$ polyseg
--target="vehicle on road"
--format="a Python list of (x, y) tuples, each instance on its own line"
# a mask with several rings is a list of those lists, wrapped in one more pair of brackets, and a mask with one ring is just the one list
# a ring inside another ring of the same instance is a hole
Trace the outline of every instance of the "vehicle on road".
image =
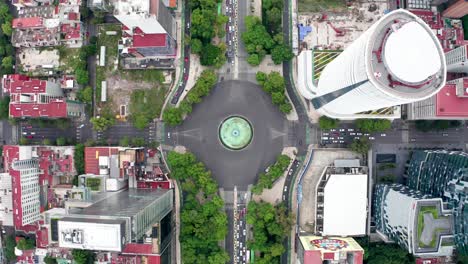
[(384, 133), (382, 133), (381, 136), (384, 137), (387, 135)]
[(187, 62), (189, 61), (188, 57), (185, 57), (184, 61), (185, 59), (185, 62)]
[(167, 137), (168, 135), (168, 139), (172, 138), (170, 136), (170, 132), (168, 132)]
[(375, 140), (375, 137), (369, 137), (369, 140)]
[(448, 133), (443, 133), (444, 138), (445, 137), (449, 136)]

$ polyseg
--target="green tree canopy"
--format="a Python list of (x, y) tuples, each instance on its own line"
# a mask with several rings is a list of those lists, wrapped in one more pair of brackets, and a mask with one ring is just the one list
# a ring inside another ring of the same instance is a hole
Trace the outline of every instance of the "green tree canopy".
[(62, 146), (66, 145), (66, 139), (63, 137), (58, 137), (56, 140), (56, 145), (58, 146)]
[(9, 109), (10, 97), (8, 96), (4, 96), (4, 97), (0, 99), (0, 119), (8, 119), (9, 117)]
[(75, 69), (75, 74), (77, 83), (83, 85), (84, 85), (88, 84), (89, 80), (89, 78), (88, 71), (85, 69), (80, 67), (80, 68)]
[(76, 146), (75, 144), (74, 158), (74, 162), (77, 173), (78, 174), (84, 174), (85, 170), (84, 172), (84, 155), (85, 145), (81, 144), (77, 144)]
[(115, 119), (107, 118), (102, 116), (100, 117), (94, 117), (90, 119), (90, 121), (93, 125), (93, 129), (96, 131), (104, 131), (106, 130), (113, 125), (114, 125), (115, 121)]
[(4, 21), (6, 22), (2, 24), (1, 27), (2, 30), (5, 35), (10, 36), (12, 35), (12, 25), (10, 21)]
[(391, 121), (386, 119), (357, 119), (355, 123), (357, 128), (364, 132), (370, 132), (368, 133), (375, 132), (382, 132), (390, 129), (391, 127)]
[(330, 129), (337, 128), (339, 124), (339, 120), (337, 119), (330, 118), (326, 116), (321, 116), (319, 119), (319, 125), (321, 129), (326, 130)]
[(371, 144), (367, 138), (363, 138), (355, 140), (354, 140), (352, 144), (351, 145), (351, 150), (352, 150), (363, 155), (367, 155), (368, 152), (371, 147)]
[(203, 44), (202, 43), (199, 39), (195, 38), (192, 38), (191, 41), (190, 45), (191, 47), (191, 52), (195, 54), (201, 54), (203, 48)]
[(290, 47), (286, 45), (282, 44), (281, 45), (277, 45), (272, 49), (271, 54), (272, 59), (275, 64), (279, 64), (283, 62), (283, 61), (287, 61), (291, 60), (294, 56)]
[(164, 122), (172, 126), (175, 126), (181, 124), (183, 120), (182, 117), (182, 113), (180, 109), (178, 108), (171, 107), (166, 109), (163, 114), (163, 118)]
[(93, 90), (91, 86), (86, 86), (86, 87), (79, 90), (77, 96), (80, 101), (86, 103), (92, 103), (93, 95)]
[(73, 260), (78, 264), (86, 264), (93, 263), (95, 258), (95, 254), (91, 251), (87, 250), (73, 249), (72, 252)]

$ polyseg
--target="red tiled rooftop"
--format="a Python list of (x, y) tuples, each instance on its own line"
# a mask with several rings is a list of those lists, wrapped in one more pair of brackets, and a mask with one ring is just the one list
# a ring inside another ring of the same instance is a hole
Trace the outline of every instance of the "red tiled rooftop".
[(166, 46), (166, 40), (167, 34), (135, 34), (133, 37), (133, 46), (136, 47), (162, 47)]
[(90, 174), (94, 174), (98, 175), (99, 173), (99, 157), (102, 156), (107, 157), (116, 154), (118, 154), (118, 148), (114, 147), (86, 147), (85, 150), (85, 173)]
[(67, 111), (67, 103), (63, 100), (53, 100), (52, 102), (46, 103), (10, 103), (9, 112), (11, 117), (48, 117), (55, 118), (66, 117), (68, 116)]
[(17, 18), (13, 19), (12, 24), (12, 28), (16, 28), (20, 29), (27, 28), (42, 27), (43, 25), (43, 18), (41, 17), (28, 17), (24, 18)]
[[(468, 97), (458, 97), (456, 94), (456, 84), (447, 84), (436, 94), (436, 116), (449, 117), (453, 116), (468, 117)], [(464, 79), (464, 86), (468, 88), (468, 79)]]
[(78, 20), (78, 16), (79, 14), (74, 12), (70, 12), (68, 15), (68, 19), (71, 20)]
[(170, 8), (174, 8), (177, 7), (177, 0), (169, 0), (169, 6)]
[(122, 254), (130, 254), (147, 255), (152, 254), (152, 245), (150, 244), (144, 244), (131, 243), (127, 244), (122, 252)]
[(46, 90), (47, 84), (46, 80), (32, 79), (24, 75), (15, 74), (11, 75), (7, 75), (7, 77), (3, 79), (4, 91), (11, 93), (44, 93)]

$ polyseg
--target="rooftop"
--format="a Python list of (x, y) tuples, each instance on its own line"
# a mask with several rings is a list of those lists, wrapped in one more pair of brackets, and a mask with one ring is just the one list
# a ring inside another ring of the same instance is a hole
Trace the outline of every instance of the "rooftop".
[(15, 29), (21, 29), (32, 28), (43, 27), (44, 25), (44, 21), (42, 17), (27, 17), (21, 18), (22, 17), (13, 19), (12, 24), (12, 28)]
[(81, 215), (111, 216), (122, 217), (131, 217), (135, 215), (144, 208), (157, 201), (166, 195), (171, 195), (172, 190), (152, 189), (129, 189), (119, 192), (80, 211)]
[[(451, 116), (462, 117), (468, 117), (468, 78), (466, 77), (456, 82), (449, 82), (437, 93), (436, 98), (436, 116), (451, 117)], [(458, 85), (461, 89), (457, 89)], [(460, 91), (460, 95), (456, 94)]]
[(336, 261), (338, 260), (345, 261), (351, 257), (353, 261), (348, 263), (363, 264), (364, 251), (360, 245), (351, 237), (330, 237), (308, 236), (300, 236), (299, 239), (304, 250), (304, 263), (321, 263), (326, 260), (331, 261)]
[[(323, 191), (324, 195), (323, 200), (323, 235), (351, 236), (356, 235), (362, 235), (366, 234), (367, 204), (367, 174), (359, 172), (355, 174), (332, 174), (337, 172), (333, 171), (326, 175), (327, 179)], [(321, 188), (321, 184), (319, 184), (319, 193)]]

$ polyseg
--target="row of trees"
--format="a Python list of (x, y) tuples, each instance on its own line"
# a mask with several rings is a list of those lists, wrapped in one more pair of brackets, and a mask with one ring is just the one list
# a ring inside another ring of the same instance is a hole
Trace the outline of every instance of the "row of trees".
[(167, 157), (168, 163), (172, 170), (171, 173), (172, 178), (177, 179), (181, 184), (181, 188), (183, 192), (183, 204), (181, 210), (181, 223), (180, 238), (182, 253), (182, 259), (184, 263), (205, 264), (205, 263), (216, 264), (223, 264), (229, 261), (229, 255), (219, 246), (218, 242), (224, 239), (227, 233), (227, 216), (223, 210), (224, 202), (217, 193), (218, 186), (211, 176), (211, 172), (207, 171), (203, 163), (197, 161), (194, 155), (190, 153), (182, 154), (174, 152), (170, 152)]
[(459, 127), (461, 124), (461, 122), (457, 120), (417, 120), (415, 123), (417, 129), (421, 131), (426, 132), (435, 130), (436, 131), (445, 130), (451, 128)]
[(226, 51), (226, 46), (223, 42), (218, 45), (212, 45), (212, 39), (216, 36), (220, 38), (224, 37), (226, 33), (224, 26), (228, 21), (228, 17), (217, 12), (218, 0), (194, 0), (189, 2), (189, 6), (192, 11), (191, 16), (191, 38), (189, 42), (191, 46), (192, 53), (199, 54), (200, 56), (200, 64), (207, 66), (214, 66), (218, 68), (222, 66), (226, 61), (225, 53)]
[(285, 238), (289, 236), (294, 217), (288, 211), (285, 204), (279, 204), (275, 206), (262, 201), (258, 202), (252, 201), (248, 204), (248, 208), (246, 218), (247, 223), (252, 226), (253, 235), (252, 239), (248, 241), (249, 248), (256, 251), (255, 262), (261, 264), (280, 263), (280, 257), (286, 250), (282, 243)]
[(372, 133), (373, 132), (382, 132), (390, 129), (391, 127), (391, 121), (386, 119), (359, 119), (355, 121), (356, 127), (360, 130), (364, 132)]
[(358, 153), (366, 156), (371, 147), (371, 145), (370, 141), (366, 138), (359, 138), (361, 139), (356, 139), (352, 142), (350, 146), (351, 150)]
[[(50, 145), (63, 146), (68, 145), (73, 143), (75, 142), (71, 139), (70, 139), (63, 137), (59, 137), (54, 141), (53, 141), (47, 138), (43, 139), (41, 143), (43, 145)], [(23, 137), (22, 136), (19, 140), (19, 145), (25, 145), (36, 144), (36, 143), (27, 138)]]
[(364, 263), (369, 264), (407, 264), (414, 263), (415, 261), (413, 256), (396, 244), (380, 243), (370, 243), (368, 237), (364, 237), (360, 238), (354, 238), (361, 246), (364, 250)]
[(337, 119), (330, 118), (324, 115), (319, 118), (319, 125), (320, 129), (325, 130), (334, 129), (332, 128), (337, 128), (339, 124), (339, 120)]
[(242, 33), (241, 37), (246, 47), (249, 56), (246, 61), (251, 65), (255, 66), (259, 65), (263, 59), (267, 54), (271, 54), (272, 59), (275, 64), (279, 64), (290, 59), (294, 56), (289, 46), (284, 44), (282, 32), (272, 36), (267, 30), (258, 17), (252, 16), (245, 16), (246, 31)]
[(13, 32), (12, 28), (12, 24), (13, 16), (10, 14), (8, 4), (4, 1), (0, 1), (0, 25), (1, 23), (0, 32), (0, 49), (1, 67), (0, 74), (8, 74), (14, 72), (13, 68), (14, 62), (14, 49), (11, 43), (10, 39)]
[(271, 189), (274, 182), (275, 181), (282, 176), (289, 165), (291, 160), (287, 155), (279, 155), (277, 158), (276, 162), (272, 165), (271, 165), (266, 173), (261, 173), (259, 174), (259, 178), (257, 184), (254, 185), (252, 189), (252, 193), (257, 194), (261, 194), (264, 188)]
[(4, 96), (4, 97), (0, 99), (0, 119), (4, 120), (9, 118), (9, 109), (10, 97), (8, 96)]
[(256, 75), (256, 79), (258, 83), (262, 86), (262, 89), (270, 95), (272, 99), (273, 104), (277, 105), (279, 107), (280, 111), (286, 114), (290, 113), (292, 110), (291, 104), (286, 96), (285, 91), (285, 82), (283, 78), (280, 73), (276, 72), (272, 72), (268, 74), (259, 71)]
[(181, 103), (179, 107), (166, 108), (163, 114), (163, 120), (169, 125), (173, 126), (181, 124), (183, 120), (183, 116), (192, 113), (193, 105), (201, 102), (203, 97), (208, 95), (215, 86), (217, 80), (217, 76), (215, 72), (211, 70), (204, 70), (201, 74), (193, 88), (189, 92)]

